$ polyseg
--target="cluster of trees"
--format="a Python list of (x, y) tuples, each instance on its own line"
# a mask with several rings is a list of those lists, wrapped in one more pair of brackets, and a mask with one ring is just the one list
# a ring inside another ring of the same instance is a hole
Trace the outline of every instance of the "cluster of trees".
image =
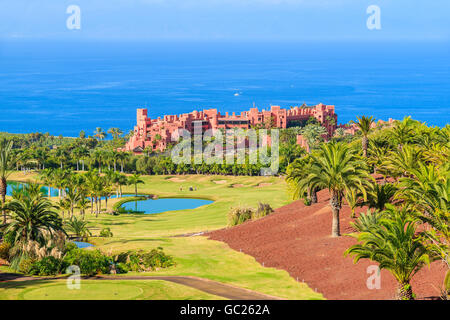
[(122, 197), (122, 187), (130, 185), (134, 186), (136, 196), (138, 192), (138, 184), (144, 183), (139, 174), (134, 174), (128, 177), (124, 174), (110, 170), (100, 173), (96, 170), (93, 170), (82, 173), (76, 173), (70, 170), (54, 169), (46, 169), (41, 172), (41, 181), (48, 187), (49, 197), (50, 195), (50, 187), (57, 189), (59, 196), (59, 205), (63, 218), (66, 211), (71, 219), (74, 213), (74, 209), (78, 208), (84, 220), (85, 211), (90, 208), (91, 214), (98, 216), (102, 209), (102, 200), (105, 200), (105, 207), (107, 207), (108, 201), (114, 194), (117, 197)]
[[(252, 176), (261, 174), (261, 168), (266, 167), (260, 160), (255, 164), (250, 164), (247, 156), (246, 163), (242, 164), (212, 164), (203, 163), (199, 164), (177, 164), (173, 162), (170, 156), (172, 145), (164, 152), (154, 152), (151, 148), (147, 148), (142, 155), (136, 156), (128, 152), (117, 151), (124, 146), (127, 138), (122, 136), (120, 129), (114, 128), (109, 129), (107, 134), (102, 128), (97, 128), (93, 136), (86, 137), (83, 131), (78, 138), (56, 138), (46, 134), (35, 133), (22, 135), (0, 134), (3, 138), (12, 143), (12, 164), (16, 170), (43, 170), (47, 168), (71, 169), (78, 171), (83, 171), (96, 169), (100, 172), (113, 169), (122, 173), (161, 174), (210, 174), (233, 175), (247, 175)], [(304, 151), (296, 142), (296, 134), (303, 134), (307, 140), (311, 148), (317, 148), (326, 133), (326, 129), (317, 123), (311, 121), (303, 127), (294, 127), (280, 130), (280, 173), (285, 173), (287, 167), (292, 161), (300, 156)], [(109, 133), (113, 139), (106, 140)]]
[[(330, 206), (333, 213), (332, 236), (336, 237), (340, 236), (339, 214), (345, 199), (355, 217), (355, 207), (361, 206), (368, 207), (367, 213), (360, 215), (354, 222), (358, 243), (347, 250), (346, 254), (354, 256), (356, 263), (359, 259), (367, 258), (379, 263), (380, 268), (388, 269), (399, 282), (398, 296), (402, 299), (413, 299), (413, 293), (409, 281), (420, 268), (434, 260), (440, 259), (450, 268), (449, 246), (450, 242), (450, 168), (448, 160), (450, 156), (450, 125), (443, 128), (429, 127), (408, 117), (401, 121), (396, 121), (392, 127), (372, 130), (373, 117), (360, 117), (357, 124), (360, 128), (360, 139), (349, 142), (335, 141), (321, 144), (319, 148), (295, 160), (287, 169), (287, 178), (293, 198), (303, 198), (306, 204), (317, 203), (317, 192), (326, 188), (330, 195)], [(444, 284), (445, 298), (449, 293), (449, 283), (450, 273), (448, 273)], [(377, 181), (375, 177), (381, 177), (381, 181)]]

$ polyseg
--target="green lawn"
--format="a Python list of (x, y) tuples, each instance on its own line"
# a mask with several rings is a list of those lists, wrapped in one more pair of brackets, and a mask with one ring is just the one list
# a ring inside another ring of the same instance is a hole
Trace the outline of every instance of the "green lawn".
[[(139, 275), (187, 275), (210, 279), (271, 295), (289, 299), (322, 299), (321, 295), (315, 292), (302, 283), (298, 283), (284, 271), (263, 267), (250, 256), (230, 249), (226, 244), (200, 236), (190, 237), (173, 237), (177, 235), (217, 229), (226, 227), (226, 216), (231, 206), (256, 206), (259, 201), (267, 203), (276, 208), (289, 203), (285, 181), (277, 177), (241, 177), (185, 175), (187, 176), (144, 176), (145, 185), (139, 185), (138, 193), (155, 194), (161, 197), (194, 197), (214, 200), (214, 203), (192, 210), (183, 210), (152, 215), (137, 214), (114, 216), (102, 214), (98, 217), (87, 215), (94, 236), (98, 234), (102, 227), (110, 227), (114, 238), (104, 238), (92, 237), (89, 241), (107, 253), (115, 253), (132, 249), (150, 249), (160, 246), (168, 253), (174, 256), (177, 265), (168, 269), (145, 273)], [(20, 173), (14, 176), (14, 180), (25, 180)], [(128, 187), (123, 191), (134, 194), (134, 187)], [(117, 200), (110, 200), (107, 207), (112, 207)], [(171, 177), (184, 181), (179, 182), (169, 181)], [(197, 191), (187, 191), (190, 186), (196, 187)], [(236, 184), (244, 187), (233, 188)], [(129, 273), (123, 277), (136, 274)], [(219, 184), (213, 181), (224, 181)]]
[(126, 280), (113, 281), (103, 280), (83, 280), (79, 289), (67, 289), (66, 280), (61, 280), (43, 281), (37, 280), (30, 282), (12, 282), (4, 284), (0, 287), (0, 299), (29, 300), (174, 300), (216, 300), (222, 298), (185, 286), (169, 282), (157, 280), (142, 281)]

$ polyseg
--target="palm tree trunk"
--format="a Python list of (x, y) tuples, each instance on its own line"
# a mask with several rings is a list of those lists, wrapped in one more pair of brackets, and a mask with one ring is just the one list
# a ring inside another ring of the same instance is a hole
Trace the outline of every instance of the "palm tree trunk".
[(318, 202), (317, 195), (317, 189), (315, 188), (311, 190), (311, 204), (314, 204)]
[(400, 300), (414, 300), (414, 296), (413, 293), (412, 288), (409, 282), (404, 282), (406, 283), (401, 283), (398, 285), (397, 294), (397, 299)]
[(6, 202), (6, 195), (7, 183), (6, 178), (2, 177), (0, 180), (0, 192), (2, 204), (3, 218), (3, 224), (6, 224), (6, 211), (4, 207), (4, 205)]
[(135, 196), (137, 196), (137, 184), (135, 184)]
[(340, 235), (340, 221), (339, 216), (341, 205), (340, 206), (341, 200), (340, 202), (339, 196), (337, 192), (332, 192), (332, 195), (330, 201), (333, 216), (332, 225), (332, 237), (339, 237)]
[(362, 142), (363, 156), (366, 157), (367, 157), (368, 145), (368, 138), (365, 136), (362, 137)]

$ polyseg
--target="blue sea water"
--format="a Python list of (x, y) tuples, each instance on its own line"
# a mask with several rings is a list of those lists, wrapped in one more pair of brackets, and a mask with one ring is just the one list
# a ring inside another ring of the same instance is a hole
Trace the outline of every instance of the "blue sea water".
[(349, 43), (329, 42), (284, 43), (168, 42), (139, 43), (135, 42), (54, 42), (18, 40), (0, 43), (0, 130), (16, 133), (49, 132), (54, 135), (77, 136), (82, 129), (89, 135), (97, 128), (121, 127), (127, 133), (135, 123), (135, 108), (147, 105), (151, 117), (188, 112), (208, 108), (216, 108), (221, 112), (247, 110), (254, 104), (261, 109), (276, 105), (287, 107), (293, 105), (325, 103), (335, 105), (341, 123), (345, 123), (359, 115), (372, 115), (379, 119), (400, 119), (407, 115), (432, 125), (444, 126), (450, 121), (450, 44), (445, 42), (387, 43)]

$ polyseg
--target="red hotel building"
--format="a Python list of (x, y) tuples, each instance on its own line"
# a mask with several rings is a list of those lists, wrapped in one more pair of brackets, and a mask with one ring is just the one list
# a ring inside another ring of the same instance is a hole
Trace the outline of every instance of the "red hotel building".
[(248, 111), (244, 111), (237, 115), (233, 112), (231, 115), (227, 112), (223, 115), (215, 109), (211, 109), (178, 115), (166, 115), (162, 118), (152, 119), (148, 117), (147, 109), (137, 109), (137, 124), (134, 128), (134, 134), (126, 144), (125, 150), (140, 153), (149, 146), (155, 151), (163, 151), (172, 140), (172, 135), (179, 129), (184, 129), (192, 133), (195, 125), (201, 124), (203, 130), (212, 129), (223, 129), (240, 128), (247, 129), (257, 126), (264, 126), (270, 123), (272, 127), (281, 128), (286, 128), (298, 125), (305, 122), (312, 116), (327, 129), (330, 138), (336, 129), (337, 117), (335, 113), (334, 106), (330, 105), (319, 104), (311, 107), (304, 106), (300, 107), (293, 107), (289, 109), (284, 109), (279, 106), (271, 106), (271, 110), (264, 110), (260, 111), (256, 108), (252, 108)]

